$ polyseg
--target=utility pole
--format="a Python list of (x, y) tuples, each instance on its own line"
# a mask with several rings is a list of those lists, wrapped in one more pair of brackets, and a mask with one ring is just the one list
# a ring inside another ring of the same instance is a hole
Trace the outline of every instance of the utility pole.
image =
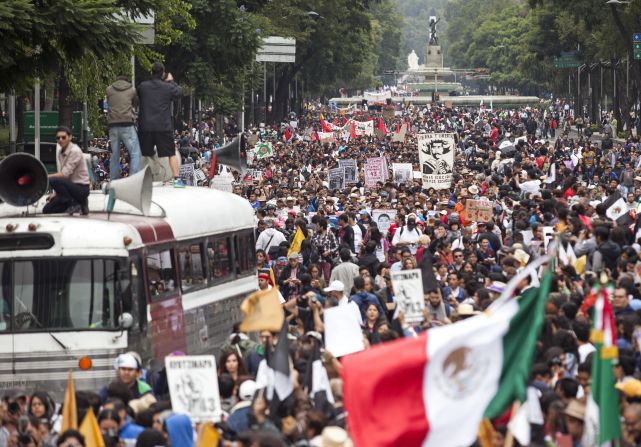
[(15, 153), (16, 151), (16, 138), (17, 140), (16, 130), (15, 103), (16, 99), (14, 90), (11, 90), (9, 97), (8, 118), (9, 116), (9, 144), (10, 154)]
[(37, 76), (35, 80), (34, 95), (34, 157), (40, 160), (40, 97), (40, 80)]

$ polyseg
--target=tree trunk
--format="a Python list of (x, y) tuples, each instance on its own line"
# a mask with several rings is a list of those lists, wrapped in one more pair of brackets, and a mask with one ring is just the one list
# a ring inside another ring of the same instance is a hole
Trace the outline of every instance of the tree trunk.
[(53, 110), (55, 90), (56, 85), (54, 79), (51, 77), (47, 77), (44, 81), (44, 89), (46, 93), (46, 98), (45, 98), (42, 110), (45, 111), (51, 111)]
[(58, 94), (59, 110), (59, 117), (58, 124), (71, 128), (72, 124), (73, 103), (71, 96), (71, 90), (65, 72), (64, 67), (61, 67), (60, 74)]

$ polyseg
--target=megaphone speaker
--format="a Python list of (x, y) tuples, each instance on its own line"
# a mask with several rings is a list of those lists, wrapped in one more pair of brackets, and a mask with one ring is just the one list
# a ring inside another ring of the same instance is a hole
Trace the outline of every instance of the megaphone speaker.
[(150, 213), (153, 185), (152, 172), (148, 166), (132, 176), (112, 181), (108, 185), (105, 192), (109, 194), (109, 202), (107, 208), (107, 212), (112, 212), (114, 208), (116, 200), (120, 200), (133, 206), (140, 211), (146, 216)]
[(5, 158), (0, 164), (0, 199), (6, 203), (15, 206), (28, 206), (38, 201), (46, 192), (48, 188), (48, 174), (42, 162), (37, 159), (32, 155), (25, 153), (14, 153)]
[(246, 138), (243, 133), (236, 137), (236, 138), (226, 145), (214, 151), (213, 153), (216, 157), (216, 162), (225, 165), (242, 173), (247, 167), (246, 158), (241, 157), (241, 152), (246, 152)]

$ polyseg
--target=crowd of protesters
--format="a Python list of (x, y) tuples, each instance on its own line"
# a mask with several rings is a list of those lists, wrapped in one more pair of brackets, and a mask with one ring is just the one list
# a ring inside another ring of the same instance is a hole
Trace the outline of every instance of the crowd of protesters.
[[(622, 446), (641, 446), (641, 274), (639, 227), (636, 216), (641, 200), (641, 147), (637, 139), (614, 140), (609, 117), (602, 135), (588, 135), (574, 119), (574, 127), (564, 126), (572, 118), (560, 104), (518, 109), (448, 108), (443, 105), (415, 106), (409, 104), (395, 107), (393, 117), (378, 110), (336, 110), (310, 103), (301, 116), (281, 125), (252, 127), (246, 131), (249, 142), (272, 142), (273, 156), (254, 160), (250, 168), (261, 173), (258, 178), (234, 172), (233, 190), (255, 207), (257, 223), (256, 252), (259, 289), (277, 287), (288, 323), (290, 360), (294, 378), (293, 402), (276, 410), (268, 405), (256, 379), (260, 362), (277, 341), (278, 333), (243, 334), (237, 327), (217, 353), (218, 381), (224, 418), (217, 425), (223, 446), (349, 446), (349, 415), (343, 411), (341, 361), (323, 348), (323, 311), (334, 306), (356, 307), (366, 349), (470, 317), (486, 309), (523, 266), (545, 253), (551, 236), (557, 236), (567, 249), (565, 259), (559, 259), (548, 300), (543, 331), (539, 337), (529, 385), (536, 388), (545, 424), (533, 427), (532, 445), (580, 446), (584, 429), (585, 399), (590, 391), (593, 346), (590, 341), (591, 316), (583, 304), (602, 272), (615, 284), (611, 298), (616, 320), (619, 358), (614, 369), (621, 404)], [(148, 374), (138, 353), (119, 355), (114, 379), (102, 389), (77, 392), (79, 419), (92, 407), (107, 446), (199, 446), (199, 428), (185, 415), (172, 412), (164, 371)], [(82, 446), (85, 442), (77, 431), (60, 432), (60, 404), (43, 391), (6, 395), (0, 404), (0, 446)], [(391, 173), (392, 163), (409, 163), (420, 172), (416, 135), (431, 132), (455, 132), (457, 145), (451, 188), (438, 190), (424, 187), (420, 178), (401, 183), (390, 180), (366, 186), (363, 166), (367, 158), (385, 156)], [(423, 322), (409, 324), (398, 311), (390, 272), (418, 268), (431, 270), (433, 281), (424, 281)], [(207, 172), (213, 149), (221, 144), (211, 119), (177, 135), (177, 147), (196, 147), (184, 156), (183, 163), (193, 160)], [(312, 402), (304, 378), (313, 351), (320, 348), (334, 403), (321, 409)], [(340, 128), (349, 120), (382, 120), (387, 133), (356, 137), (338, 130), (335, 143), (319, 141), (321, 111), (324, 120)], [(357, 160), (356, 180), (341, 189), (330, 189), (328, 174), (341, 158)], [(504, 446), (510, 413), (492, 422), (491, 440), (478, 439), (478, 445)], [(466, 198), (489, 201), (493, 217), (483, 221), (472, 221), (466, 211)], [(94, 159), (97, 172), (108, 178), (111, 153), (102, 151)], [(384, 230), (371, 218), (376, 210), (393, 210), (394, 219)], [(127, 175), (129, 158), (123, 150), (117, 164), (122, 175)], [(613, 214), (611, 199), (620, 195), (626, 206)], [(394, 137), (401, 128), (408, 129), (405, 139), (396, 142)], [(230, 136), (236, 132), (231, 119), (225, 129)]]

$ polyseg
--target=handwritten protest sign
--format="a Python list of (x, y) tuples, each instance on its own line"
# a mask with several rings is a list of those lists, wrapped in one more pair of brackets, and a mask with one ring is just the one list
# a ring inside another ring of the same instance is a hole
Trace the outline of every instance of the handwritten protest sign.
[(377, 184), (377, 182), (385, 182), (384, 165), (384, 157), (377, 157), (375, 158), (368, 158), (364, 166), (365, 180), (366, 187), (375, 187)]
[(488, 222), (492, 218), (493, 214), (493, 210), (492, 203), (488, 201), (483, 200), (479, 200), (467, 199), (465, 207), (465, 214), (468, 221), (481, 222)]
[(214, 355), (205, 355), (201, 356), (165, 356), (165, 363), (172, 407), (173, 412), (188, 414), (193, 422), (203, 422), (207, 421), (220, 422), (222, 413), (220, 398), (217, 380), (211, 380), (217, 376), (216, 361)]
[(422, 273), (420, 269), (415, 269), (411, 270), (403, 270), (390, 273), (395, 295), (395, 298), (399, 311), (402, 311), (405, 317), (405, 321), (412, 324), (419, 323), (423, 320), (423, 310), (425, 306), (424, 302), (423, 291)]

